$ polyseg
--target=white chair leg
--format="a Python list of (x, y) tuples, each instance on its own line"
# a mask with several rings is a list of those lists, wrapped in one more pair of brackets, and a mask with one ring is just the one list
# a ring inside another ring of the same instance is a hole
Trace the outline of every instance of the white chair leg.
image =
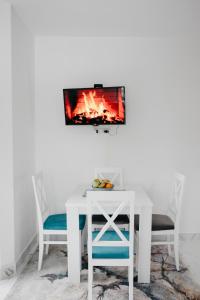
[[(171, 255), (171, 246), (172, 245), (168, 244), (168, 253), (170, 257)], [(167, 237), (167, 241), (170, 242), (171, 242), (171, 237), (169, 234)]]
[(129, 289), (129, 300), (133, 300), (133, 264), (130, 264), (132, 265), (128, 267), (128, 273)]
[[(49, 249), (49, 244), (46, 244), (45, 249), (45, 254), (48, 255)], [(49, 241), (50, 240), (50, 236), (46, 236), (46, 241)]]
[(174, 237), (174, 250), (175, 256), (176, 270), (178, 271), (180, 270), (179, 255), (179, 238), (178, 234), (175, 234)]
[(83, 257), (84, 253), (85, 241), (85, 235), (86, 233), (84, 228), (81, 234), (81, 254)]
[(40, 271), (41, 270), (43, 257), (44, 247), (43, 240), (39, 241), (39, 252), (38, 267), (38, 271)]
[(80, 244), (80, 271), (82, 268), (82, 234), (81, 230), (79, 230), (79, 234)]
[(138, 269), (139, 255), (139, 242), (138, 233), (135, 233), (135, 238), (136, 252), (135, 267), (135, 268), (138, 273)]
[(88, 300), (92, 300), (92, 292), (93, 276), (93, 268), (91, 264), (92, 263), (89, 263), (88, 268)]
[(84, 243), (84, 247), (87, 246), (87, 241), (88, 235), (87, 237), (88, 231), (87, 227), (88, 229), (87, 224), (87, 222), (86, 222), (83, 233), (84, 233), (84, 241), (83, 241)]

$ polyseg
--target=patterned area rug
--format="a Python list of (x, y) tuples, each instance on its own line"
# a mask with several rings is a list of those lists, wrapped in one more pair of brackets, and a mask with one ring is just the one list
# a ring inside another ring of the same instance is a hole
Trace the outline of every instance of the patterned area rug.
[[(81, 285), (73, 285), (68, 282), (67, 275), (67, 254), (65, 250), (62, 246), (50, 246), (49, 255), (44, 257), (43, 269), (39, 273), (37, 269), (38, 251), (33, 255), (11, 291), (5, 300), (87, 300), (87, 256), (83, 257), (83, 262), (81, 274)], [(189, 299), (193, 300), (200, 299), (200, 287), (192, 281), (189, 271), (182, 265), (180, 272), (176, 271), (173, 257), (169, 257), (165, 248), (156, 246), (152, 249), (151, 280), (151, 284), (138, 284), (136, 271), (135, 273), (134, 292), (135, 300), (139, 300), (151, 299), (155, 300), (159, 299), (166, 300), (181, 300)], [(117, 267), (104, 268), (100, 267), (94, 269), (93, 299), (102, 300), (111, 300), (115, 299), (122, 300), (128, 299), (127, 268)]]

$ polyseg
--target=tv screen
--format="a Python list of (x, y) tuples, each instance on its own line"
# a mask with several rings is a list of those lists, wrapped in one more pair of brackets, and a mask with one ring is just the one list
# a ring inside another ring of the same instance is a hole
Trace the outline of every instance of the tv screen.
[(121, 124), (125, 124), (125, 87), (121, 86), (117, 87), (90, 88), (66, 89), (63, 90), (64, 99), (65, 121), (66, 125), (106, 125)]

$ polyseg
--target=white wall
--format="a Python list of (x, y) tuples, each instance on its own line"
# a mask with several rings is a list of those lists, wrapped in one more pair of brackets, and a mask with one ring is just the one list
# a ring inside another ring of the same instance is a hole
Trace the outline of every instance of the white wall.
[(35, 159), (34, 155), (35, 151), (34, 124), (34, 39), (32, 35), (13, 10), (12, 13), (12, 67), (13, 89), (13, 141), (14, 169), (14, 208), (15, 230), (15, 254), (16, 262), (19, 260), (20, 256), (31, 240), (36, 232), (35, 219), (35, 206), (31, 178), (34, 173)]
[(14, 271), (17, 262), (36, 231), (35, 222), (35, 208), (31, 183), (31, 176), (34, 172), (35, 161), (34, 156), (35, 151), (34, 128), (34, 39), (30, 33), (11, 8), (10, 4), (0, 3), (0, 99), (1, 103), (0, 118), (0, 137), (1, 141), (0, 154), (0, 232), (1, 239), (0, 246), (0, 277), (6, 277), (5, 270), (8, 268)]
[(12, 147), (13, 143), (12, 126), (12, 87), (11, 64), (11, 10), (9, 4), (0, 3), (0, 101), (1, 105), (0, 114), (0, 187), (0, 237), (1, 235), (0, 244), (0, 278), (5, 269), (9, 268), (14, 269), (14, 210), (13, 206), (14, 202), (13, 191), (13, 156)]
[[(165, 208), (170, 191), (171, 175), (176, 168), (187, 176), (181, 224), (181, 232), (200, 232), (199, 208), (200, 208), (198, 184), (200, 172), (200, 139), (198, 130), (200, 125), (199, 113), (200, 105), (199, 100), (200, 58), (199, 43), (192, 40), (183, 40), (143, 38), (93, 38), (37, 37), (36, 42), (36, 105), (36, 159), (37, 169), (43, 169), (45, 173), (48, 194), (51, 204), (57, 211), (64, 210), (64, 202), (78, 183), (91, 181), (94, 167), (105, 165), (124, 167), (125, 181), (142, 183), (155, 203), (155, 207)], [(102, 83), (106, 86), (119, 85), (126, 85), (126, 103), (127, 125), (119, 127), (118, 136), (96, 135), (91, 127), (73, 127), (64, 125), (64, 116), (62, 88), (93, 86), (94, 83)]]

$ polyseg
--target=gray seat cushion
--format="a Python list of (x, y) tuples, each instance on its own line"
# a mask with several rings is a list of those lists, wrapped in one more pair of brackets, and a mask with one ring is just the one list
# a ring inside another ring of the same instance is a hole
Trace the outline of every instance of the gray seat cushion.
[[(107, 221), (103, 215), (93, 215), (92, 219), (92, 223), (97, 225), (101, 225), (106, 223)], [(117, 224), (129, 224), (129, 219), (127, 215), (118, 215), (114, 222)], [(111, 218), (111, 215), (110, 216)]]
[[(174, 223), (167, 215), (157, 214), (153, 214), (152, 217), (152, 231), (170, 230), (173, 230), (174, 228)], [(135, 215), (135, 230), (138, 231), (139, 229), (139, 215)]]

